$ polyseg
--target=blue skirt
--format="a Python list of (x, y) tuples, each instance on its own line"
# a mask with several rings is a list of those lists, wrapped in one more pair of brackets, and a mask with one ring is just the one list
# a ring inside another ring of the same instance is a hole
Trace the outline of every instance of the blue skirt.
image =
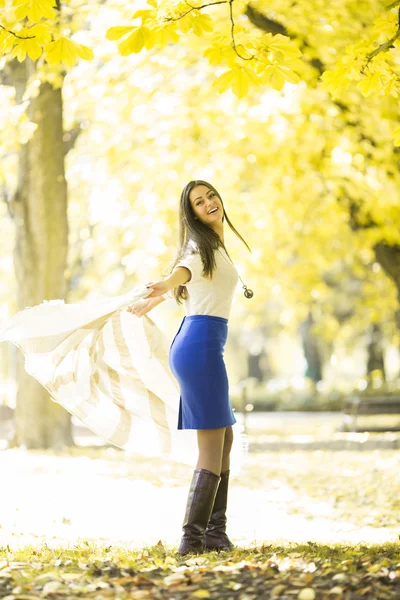
[(170, 347), (169, 354), (169, 364), (173, 374), (179, 383), (180, 391), (180, 401), (178, 421), (178, 429), (210, 429), (227, 427), (236, 423), (229, 397), (229, 384), (223, 356), (224, 346), (227, 339), (228, 329), (228, 319), (220, 317), (205, 315), (193, 315), (184, 317)]

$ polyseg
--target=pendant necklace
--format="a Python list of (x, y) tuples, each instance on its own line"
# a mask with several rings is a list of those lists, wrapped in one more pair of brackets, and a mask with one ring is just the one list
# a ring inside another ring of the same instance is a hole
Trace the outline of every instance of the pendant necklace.
[[(239, 273), (237, 272), (240, 280), (242, 284), (242, 286), (244, 290), (244, 296), (249, 299), (253, 297), (254, 295), (253, 291), (246, 286), (241, 278)], [(234, 264), (229, 255), (223, 243), (223, 246), (228, 257), (231, 263), (234, 265)], [(234, 268), (237, 270), (236, 267)]]

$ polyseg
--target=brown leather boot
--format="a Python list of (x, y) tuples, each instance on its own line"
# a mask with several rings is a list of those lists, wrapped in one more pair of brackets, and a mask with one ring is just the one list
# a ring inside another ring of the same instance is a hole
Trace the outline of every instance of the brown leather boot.
[(204, 546), (206, 550), (231, 550), (235, 547), (226, 534), (226, 526), (227, 520), (226, 515), (229, 478), (230, 471), (229, 470), (222, 473), (212, 512), (205, 534)]
[(196, 469), (193, 474), (187, 502), (186, 511), (183, 526), (184, 535), (182, 537), (178, 551), (181, 556), (190, 553), (202, 553), (204, 550), (204, 535), (211, 513), (217, 491), (220, 476), (214, 473), (204, 469)]

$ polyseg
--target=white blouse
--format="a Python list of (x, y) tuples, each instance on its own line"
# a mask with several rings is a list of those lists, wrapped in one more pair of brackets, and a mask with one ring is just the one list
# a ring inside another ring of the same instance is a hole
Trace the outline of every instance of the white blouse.
[(185, 284), (188, 293), (188, 297), (184, 302), (185, 312), (186, 316), (201, 314), (220, 317), (229, 319), (234, 292), (239, 280), (238, 272), (222, 247), (219, 247), (215, 252), (216, 267), (213, 272), (212, 279), (208, 279), (202, 275), (203, 266), (200, 254), (193, 243), (194, 254), (190, 254), (177, 263), (176, 267), (182, 266), (188, 268), (191, 273), (191, 279)]

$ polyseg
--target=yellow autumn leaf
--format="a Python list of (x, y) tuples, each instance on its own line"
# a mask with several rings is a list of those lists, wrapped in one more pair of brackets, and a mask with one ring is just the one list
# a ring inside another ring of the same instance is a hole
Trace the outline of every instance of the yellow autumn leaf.
[(233, 92), (238, 98), (242, 98), (248, 93), (250, 83), (257, 86), (260, 82), (254, 73), (249, 69), (245, 67), (235, 67), (225, 72), (214, 81), (213, 86), (220, 94), (231, 88)]
[(308, 587), (301, 590), (298, 595), (298, 600), (315, 600), (316, 596), (316, 594), (314, 590), (313, 589)]
[(343, 73), (336, 70), (327, 70), (321, 75), (320, 79), (322, 80), (321, 89), (325, 90), (332, 94), (334, 97), (338, 97), (345, 91), (346, 91), (350, 84), (351, 83)]
[(94, 56), (93, 51), (93, 50), (85, 45), (79, 44), (77, 44), (77, 50), (78, 56), (84, 60), (92, 60)]
[(275, 35), (275, 36), (268, 40), (267, 44), (268, 50), (275, 52), (280, 52), (287, 56), (291, 58), (296, 58), (302, 55), (302, 53), (298, 47), (287, 37), (280, 34)]
[(184, 34), (186, 34), (190, 32), (192, 28), (192, 20), (191, 15), (187, 15), (187, 16), (179, 21), (179, 31)]
[(224, 56), (222, 47), (218, 45), (216, 45), (207, 49), (203, 54), (204, 57), (207, 58), (211, 65), (217, 65), (223, 62)]
[(231, 46), (225, 46), (214, 45), (206, 50), (202, 56), (207, 57), (211, 65), (218, 65), (227, 62), (228, 66), (233, 67), (237, 64), (238, 58), (236, 53)]
[(106, 33), (106, 39), (113, 41), (115, 41), (126, 35), (126, 34), (130, 32), (135, 28), (132, 26), (115, 26), (110, 28), (109, 28)]
[(286, 59), (286, 56), (284, 62), (282, 66), (291, 70), (304, 68), (304, 64), (302, 60), (297, 58), (291, 59)]
[(85, 46), (64, 37), (62, 37), (57, 40), (48, 44), (45, 48), (45, 55), (46, 61), (50, 64), (57, 64), (61, 63), (71, 67), (75, 65), (78, 56), (85, 60), (89, 60), (94, 57), (91, 49)]
[(55, 0), (13, 0), (12, 6), (15, 8), (15, 15), (17, 20), (21, 20), (27, 17), (33, 22), (40, 21), (41, 18), (52, 19), (55, 17), (55, 12), (56, 4)]
[(277, 90), (279, 91), (283, 88), (285, 81), (285, 80), (281, 72), (278, 68), (274, 67), (270, 67), (269, 70), (269, 82), (272, 88)]
[(122, 56), (126, 56), (132, 53), (139, 53), (144, 47), (146, 42), (146, 38), (150, 32), (148, 28), (144, 26), (139, 27), (134, 29), (134, 30), (124, 41), (119, 44), (118, 49)]
[(240, 79), (238, 76), (236, 77), (237, 85), (234, 81), (233, 90), (236, 95), (241, 98), (246, 94), (248, 90), (250, 85), (256, 86), (260, 85), (261, 82), (258, 76), (250, 68), (244, 67), (240, 67)]
[[(189, 33), (193, 28), (194, 24), (193, 26), (194, 17), (193, 13), (190, 13), (183, 18), (182, 18), (176, 21), (176, 25), (180, 32), (184, 33), (185, 34)], [(171, 17), (176, 19), (179, 15), (179, 13), (175, 14), (173, 13), (172, 12)]]
[(261, 77), (263, 82), (268, 83), (272, 86), (271, 87), (279, 91), (283, 88), (285, 82), (285, 78), (283, 76), (281, 71), (277, 65), (268, 65), (265, 70)]
[(233, 69), (230, 69), (218, 77), (213, 83), (213, 87), (220, 93), (222, 93), (226, 91), (232, 87), (233, 77), (234, 79), (234, 73)]
[(337, 72), (332, 70), (327, 69), (329, 70), (324, 71), (321, 76), (320, 78), (323, 82), (322, 87), (324, 89), (332, 88), (336, 87), (341, 80), (338, 76)]
[[(282, 76), (284, 80), (294, 84), (298, 83), (300, 81), (300, 77), (293, 70), (289, 68), (285, 65), (279, 65), (275, 64), (266, 67), (265, 72), (266, 70), (266, 76), (261, 78), (264, 80), (262, 81), (271, 82), (271, 77), (274, 77), (277, 72)], [(274, 88), (277, 89), (282, 89), (280, 88)]]
[[(42, 53), (42, 48), (38, 42), (35, 38), (31, 39), (18, 39), (16, 44), (10, 52), (11, 56), (15, 56), (20, 63), (25, 59), (27, 55), (33, 60), (36, 60)], [(25, 29), (25, 36), (27, 32)]]
[(166, 46), (167, 44), (172, 43), (174, 44), (179, 42), (179, 35), (175, 29), (175, 25), (169, 25), (165, 26), (162, 26), (154, 30), (153, 31), (154, 41), (154, 45), (160, 46), (162, 48)]
[(251, 59), (252, 55), (251, 54), (246, 47), (242, 44), (236, 44), (236, 48), (237, 52), (233, 51), (233, 55), (235, 58), (235, 62), (237, 61), (237, 53), (240, 55), (243, 59)]
[(249, 85), (249, 79), (244, 72), (244, 69), (235, 69), (235, 75), (233, 79), (232, 86), (232, 90), (238, 98), (243, 98), (248, 93)]
[(203, 32), (209, 32), (213, 30), (213, 25), (211, 17), (208, 15), (203, 14), (196, 10), (193, 11), (177, 22), (177, 26), (181, 32), (186, 33), (192, 30), (194, 34), (200, 37), (202, 36)]
[(156, 22), (157, 20), (157, 15), (158, 11), (153, 8), (151, 9), (146, 9), (138, 10), (132, 15), (132, 19), (142, 19), (142, 26), (146, 23), (150, 23), (151, 24)]
[(51, 34), (48, 27), (41, 23), (35, 25), (28, 30), (30, 36), (34, 36), (36, 40), (39, 44), (44, 45), (50, 43), (52, 38)]
[(281, 71), (286, 81), (290, 83), (295, 84), (299, 83), (301, 79), (299, 75), (292, 70), (288, 69), (283, 66), (282, 65), (281, 70)]
[(228, 65), (228, 66), (232, 68), (235, 67), (238, 61), (238, 57), (235, 51), (230, 44), (228, 47), (223, 48), (223, 51), (224, 59)]
[(198, 589), (200, 590), (197, 590), (191, 594), (191, 597), (198, 598), (211, 598), (210, 593), (208, 590), (202, 589)]
[(197, 36), (201, 37), (204, 32), (209, 32), (213, 31), (213, 25), (212, 20), (210, 16), (205, 14), (201, 14), (197, 15), (194, 15), (192, 20), (193, 26), (193, 31)]
[(397, 14), (393, 13), (389, 13), (383, 17), (379, 17), (374, 20), (374, 24), (373, 31), (377, 34), (383, 34), (385, 37), (390, 38), (396, 33), (398, 19)]
[(16, 58), (20, 62), (21, 62), (25, 59), (26, 55), (26, 50), (22, 45), (17, 42), (17, 43), (13, 48), (10, 53), (10, 55)]
[(135, 12), (132, 17), (133, 19), (140, 18), (142, 19), (142, 23), (143, 23), (147, 20), (155, 20), (157, 16), (157, 11), (153, 9), (143, 9)]
[(395, 146), (400, 146), (400, 127), (399, 127), (394, 130), (392, 135), (393, 137), (393, 142)]
[(384, 90), (385, 95), (391, 95), (396, 98), (399, 96), (400, 86), (396, 76), (393, 75), (384, 86), (383, 90)]
[(365, 97), (369, 97), (370, 95), (378, 93), (382, 90), (383, 86), (381, 78), (378, 73), (375, 73), (370, 76), (367, 76), (359, 82), (357, 84), (357, 88)]
[(57, 64), (62, 63), (68, 66), (72, 67), (76, 62), (77, 56), (77, 52), (74, 43), (66, 38), (62, 37), (57, 40), (49, 44), (45, 49), (45, 53), (46, 61), (50, 64)]
[(149, 29), (145, 39), (145, 48), (148, 50), (152, 48), (156, 45), (156, 40), (155, 31), (151, 29)]
[(11, 51), (13, 47), (16, 43), (17, 42), (17, 38), (9, 33), (3, 30), (0, 30), (0, 55), (5, 54)]

